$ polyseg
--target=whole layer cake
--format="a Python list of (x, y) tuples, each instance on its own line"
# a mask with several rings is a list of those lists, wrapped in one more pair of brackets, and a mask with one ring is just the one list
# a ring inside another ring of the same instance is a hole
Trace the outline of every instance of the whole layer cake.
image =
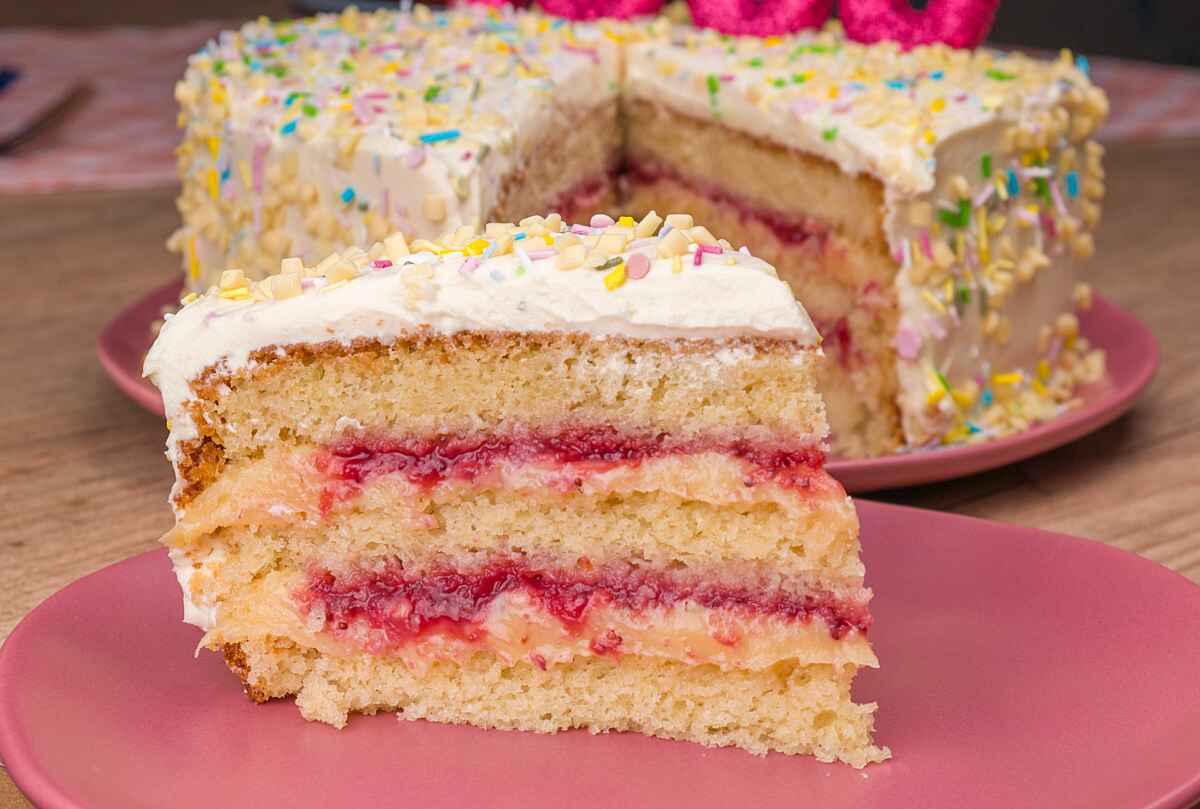
[(1077, 281), (1077, 265), (1092, 253), (1104, 190), (1101, 147), (1089, 139), (1108, 111), (1104, 96), (1072, 58), (1041, 62), (1016, 54), (926, 46), (903, 52), (893, 42), (866, 46), (845, 40), (838, 26), (781, 37), (735, 38), (669, 25), (666, 21), (573, 23), (535, 13), (469, 8), (436, 14), (419, 7), (412, 12), (328, 15), (276, 24), (263, 20), (227, 33), (195, 57), (177, 91), (186, 136), (180, 151), (182, 229), (174, 237), (193, 290), (202, 290), (232, 265), (259, 279), (291, 254), (313, 263), (332, 251), (376, 240), (397, 228), (428, 240), (457, 227), (554, 209), (569, 219), (595, 209), (692, 210), (737, 244), (752, 243), (809, 306), (832, 361), (820, 372), (837, 454), (860, 457), (930, 444), (982, 440), (1025, 428), (1071, 405), (1077, 386), (1103, 374), (1103, 359), (1079, 337), (1076, 309), (1089, 305), (1090, 289)]
[(184, 595), (185, 619), (204, 628), (203, 646), (221, 652), (254, 700), (293, 695), (304, 716), (342, 726), (352, 711), (398, 710), (400, 716), (523, 730), (625, 730), (762, 752), (804, 753), (861, 766), (889, 755), (870, 740), (874, 705), (855, 704), (849, 689), (858, 667), (878, 665), (867, 638), (870, 621), (855, 511), (840, 485), (823, 470), (827, 424), (815, 380), (823, 357), (813, 324), (771, 267), (678, 214), (664, 221), (653, 212), (640, 221), (599, 216), (568, 229), (557, 215), (448, 233), (436, 245), (393, 234), (367, 251), (352, 249), (310, 266), (289, 257), (277, 273), (255, 283), (235, 269), (168, 319), (147, 359), (146, 372), (161, 389), (169, 420), (176, 526), (165, 536)]

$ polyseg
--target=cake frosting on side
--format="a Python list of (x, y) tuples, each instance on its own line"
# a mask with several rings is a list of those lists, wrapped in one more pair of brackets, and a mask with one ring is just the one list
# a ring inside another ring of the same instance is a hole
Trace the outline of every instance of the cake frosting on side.
[(366, 250), (347, 250), (313, 266), (288, 258), (278, 273), (256, 282), (233, 270), (165, 323), (145, 367), (161, 389), (170, 423), (176, 524), (164, 537), (184, 594), (184, 618), (206, 630), (201, 645), (220, 652), (255, 701), (293, 695), (304, 717), (343, 726), (351, 713), (396, 710), (403, 717), (549, 732), (571, 727), (623, 730), (763, 752), (802, 753), (862, 766), (890, 755), (871, 740), (874, 706), (854, 703), (849, 689), (858, 667), (879, 665), (867, 637), (871, 626), (855, 512), (842, 487), (824, 469), (828, 423), (814, 380), (822, 358), (817, 330), (771, 267), (680, 214), (642, 218), (598, 216), (570, 228), (556, 215), (447, 233), (434, 242), (390, 236)]

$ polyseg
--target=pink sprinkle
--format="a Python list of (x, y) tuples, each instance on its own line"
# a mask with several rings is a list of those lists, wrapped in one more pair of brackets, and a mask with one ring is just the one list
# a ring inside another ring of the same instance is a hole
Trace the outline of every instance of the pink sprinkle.
[(988, 182), (977, 195), (973, 201), (973, 207), (983, 207), (995, 191), (995, 185)]
[(373, 54), (383, 53), (389, 51), (403, 48), (405, 46), (401, 43), (391, 43), (393, 44), (378, 45), (374, 46), (369, 49), (369, 52)]
[(920, 241), (923, 252), (928, 260), (933, 260), (933, 256), (930, 239), (928, 231), (923, 231), (920, 237)]
[(459, 272), (464, 275), (469, 275), (480, 265), (481, 259), (476, 256), (471, 256), (466, 259), (459, 269)]
[(1060, 215), (1065, 216), (1067, 213), (1062, 196), (1057, 183), (1050, 180), (1049, 184), (1055, 206)]
[(406, 157), (406, 166), (410, 169), (415, 169), (421, 166), (424, 162), (426, 158), (425, 150), (423, 146), (416, 146), (410, 151)]
[(570, 232), (576, 235), (592, 235), (592, 228), (579, 224), (571, 224)]
[(1063, 343), (1061, 337), (1055, 336), (1051, 345), (1049, 354), (1047, 359), (1051, 365), (1055, 364), (1061, 351)]
[(930, 334), (936, 339), (940, 340), (946, 338), (947, 331), (938, 319), (933, 317), (926, 317), (926, 327)]
[(390, 260), (382, 259), (376, 259), (371, 262), (372, 268), (377, 269), (381, 269), (388, 268), (392, 266), (392, 262)]
[(385, 91), (369, 91), (361, 94), (363, 98), (370, 99), (388, 99), (390, 94)]
[(733, 82), (735, 79), (735, 75), (726, 73), (720, 76), (720, 80), (723, 82)]
[(695, 266), (699, 266), (702, 264), (704, 252), (703, 250), (696, 250), (693, 254), (693, 263)]
[(813, 99), (805, 97), (797, 100), (792, 104), (791, 109), (794, 116), (801, 117), (819, 107), (820, 103)]
[(917, 357), (922, 344), (922, 339), (916, 331), (906, 326), (901, 326), (897, 331), (896, 335), (893, 341), (893, 345), (900, 357), (906, 360), (912, 360)]
[(252, 160), (252, 182), (254, 193), (261, 193), (262, 189), (265, 159), (270, 144), (264, 140), (255, 144)]
[(636, 253), (629, 256), (626, 261), (625, 271), (627, 278), (634, 280), (639, 280), (645, 277), (648, 273), (651, 267), (650, 262), (647, 256), (641, 253)]
[(565, 44), (562, 49), (566, 51), (587, 55), (591, 59), (593, 63), (598, 65), (600, 62), (599, 56), (596, 50), (591, 48), (583, 48), (575, 45)]
[(535, 261), (551, 257), (556, 254), (553, 249), (547, 248), (542, 250), (530, 251), (526, 254), (531, 261)]
[(591, 217), (590, 224), (592, 228), (602, 228), (611, 226), (616, 223), (610, 216), (603, 214), (596, 214)]
[(723, 248), (718, 245), (698, 245), (698, 251), (708, 253), (719, 254), (723, 253)]
[(1046, 213), (1042, 213), (1040, 217), (1040, 224), (1047, 239), (1055, 239), (1057, 235), (1057, 229), (1053, 217)]

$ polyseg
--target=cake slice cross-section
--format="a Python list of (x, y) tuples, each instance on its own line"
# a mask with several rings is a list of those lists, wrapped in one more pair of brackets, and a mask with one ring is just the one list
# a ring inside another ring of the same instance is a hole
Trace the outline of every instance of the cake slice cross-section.
[(221, 654), (255, 701), (294, 695), (302, 715), (341, 727), (354, 712), (396, 711), (400, 717), (532, 731), (622, 730), (764, 752), (802, 753), (861, 766), (889, 755), (871, 739), (874, 705), (852, 702), (851, 684), (859, 667), (878, 665), (867, 637), (871, 621), (854, 509), (841, 486), (824, 469), (827, 423), (815, 382), (822, 355), (814, 325), (770, 265), (717, 239), (687, 215), (640, 219), (599, 216), (570, 227), (554, 214), (408, 244), (398, 233), (371, 247), (332, 256), (314, 267), (286, 259), (279, 274), (253, 282), (234, 269), (167, 321), (147, 359), (146, 370), (162, 391), (169, 421), (176, 524), (164, 537), (183, 591), (185, 619), (205, 629), (202, 645)]

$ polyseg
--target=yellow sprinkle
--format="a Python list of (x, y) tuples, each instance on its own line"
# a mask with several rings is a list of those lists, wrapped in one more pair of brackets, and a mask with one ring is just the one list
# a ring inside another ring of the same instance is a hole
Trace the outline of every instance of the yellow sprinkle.
[(829, 88), (829, 92), (828, 94), (830, 99), (837, 99), (839, 95), (839, 89), (837, 85), (833, 85)]
[(207, 145), (211, 156), (214, 161), (216, 160), (219, 154), (221, 142), (220, 138), (217, 136), (209, 136), (207, 139)]
[(1051, 368), (1049, 363), (1044, 359), (1037, 362), (1036, 370), (1038, 377), (1043, 381), (1048, 381), (1051, 375)]
[(956, 234), (955, 247), (955, 251), (957, 259), (961, 263), (965, 261), (966, 251), (965, 233), (960, 231)]
[(953, 428), (942, 436), (941, 443), (946, 444), (956, 443), (965, 439), (969, 433), (966, 427), (960, 424)]
[(945, 108), (946, 103), (944, 98), (938, 97), (930, 104), (930, 110), (935, 113), (942, 112)]
[(763, 47), (774, 47), (779, 45), (782, 41), (781, 37), (772, 35), (764, 38), (762, 41)]
[(548, 246), (553, 246), (555, 242), (554, 243), (554, 239), (551, 235), (547, 234), (541, 237)]
[(1043, 384), (1039, 380), (1035, 379), (1031, 383), (1033, 388), (1038, 394), (1043, 396), (1047, 394), (1047, 390)]
[(214, 169), (208, 169), (206, 173), (206, 181), (208, 190), (211, 196), (214, 200), (218, 199), (220, 182), (218, 172)]
[(935, 133), (930, 129), (926, 129), (923, 134), (923, 138), (926, 143), (931, 145), (935, 143), (936, 139)]
[(965, 409), (969, 408), (974, 402), (974, 398), (966, 392), (956, 388), (951, 391), (951, 395), (953, 400), (960, 408)]
[(622, 286), (626, 279), (625, 266), (624, 262), (620, 263), (614, 269), (605, 275), (604, 282), (606, 289), (611, 292)]
[(199, 296), (196, 292), (190, 292), (181, 299), (181, 305), (185, 306), (190, 304), (198, 300)]
[(243, 286), (222, 291), (218, 293), (221, 298), (233, 301), (243, 300), (250, 297), (250, 291), (248, 287)]
[(188, 266), (188, 271), (190, 279), (194, 280), (198, 278), (199, 274), (199, 266), (196, 245), (196, 237), (192, 236), (188, 242), (187, 254)]
[(923, 290), (921, 294), (924, 300), (936, 311), (940, 314), (945, 314), (946, 312), (945, 306), (928, 290)]
[(226, 103), (227, 99), (226, 93), (220, 83), (216, 82), (212, 82), (210, 86), (211, 98), (212, 103), (222, 107)]
[(168, 431), (172, 431), (172, 422), (170, 419), (166, 419), (166, 427)]
[(471, 242), (466, 245), (465, 251), (468, 256), (476, 256), (480, 255), (486, 250), (490, 243), (485, 239), (478, 239)]
[(986, 266), (990, 260), (990, 253), (988, 243), (987, 211), (982, 207), (978, 209), (978, 253), (981, 266)]
[(242, 160), (238, 163), (239, 172), (244, 188), (248, 190), (252, 187), (253, 177), (249, 164), (246, 161)]
[(627, 215), (619, 217), (616, 224), (623, 227), (636, 227), (636, 220), (630, 216)]
[(604, 33), (605, 37), (616, 43), (620, 44), (624, 41), (624, 37), (610, 30), (605, 30)]
[(954, 287), (952, 279), (948, 278), (943, 286), (943, 291), (944, 297), (947, 302), (953, 301), (954, 291)]
[(1002, 374), (994, 374), (992, 378), (993, 384), (998, 385), (1013, 385), (1022, 382), (1022, 375), (1017, 372), (1011, 372)]
[(931, 388), (927, 396), (927, 404), (931, 406), (935, 406), (941, 402), (945, 395), (945, 391), (940, 385), (935, 387)]
[(1006, 183), (999, 178), (999, 175), (994, 183), (998, 194), (1002, 200), (1008, 200), (1008, 195)]
[(683, 265), (681, 259), (679, 255), (673, 255), (672, 258), (672, 272), (676, 274), (681, 273), (683, 269)]

